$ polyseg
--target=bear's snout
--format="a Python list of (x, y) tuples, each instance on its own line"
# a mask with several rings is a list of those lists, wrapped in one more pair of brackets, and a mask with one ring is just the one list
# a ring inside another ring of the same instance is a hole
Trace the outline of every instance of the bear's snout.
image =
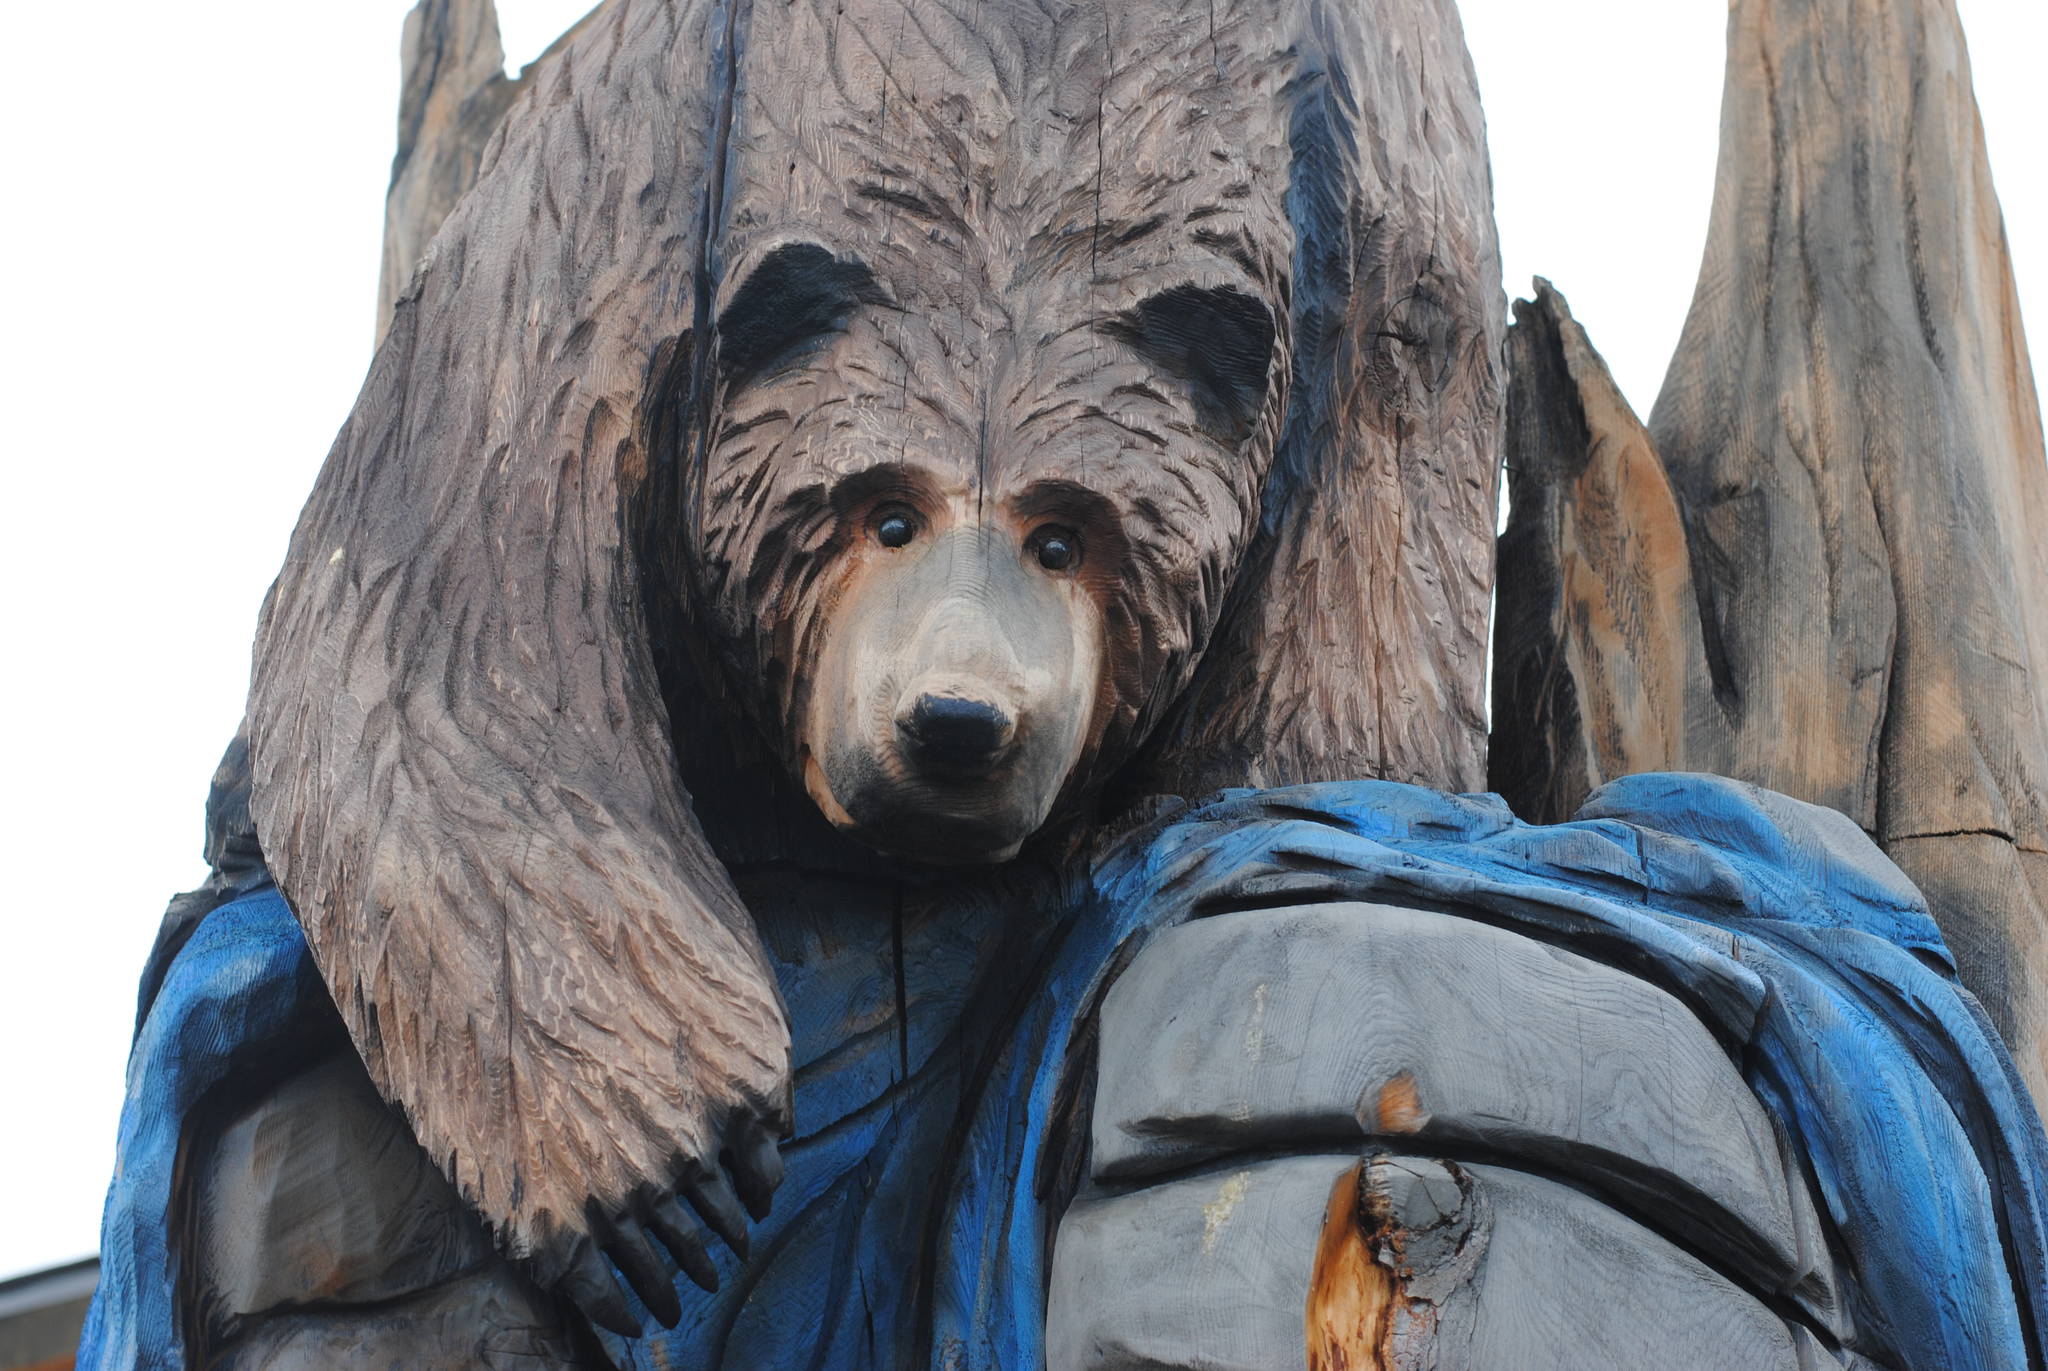
[(1079, 578), (1048, 568), (1032, 532), (1044, 520), (1031, 516), (981, 518), (963, 499), (956, 508), (936, 502), (920, 511), (894, 502), (854, 526), (873, 533), (857, 544), (835, 585), (797, 740), (798, 765), (808, 791), (833, 823), (891, 854), (943, 865), (1006, 861), (1046, 821), (1086, 753), (1103, 687), (1103, 633), (1099, 604)]
[(958, 694), (917, 691), (897, 713), (896, 724), (904, 753), (918, 770), (937, 775), (964, 778), (988, 774), (1002, 762), (1018, 731), (1013, 713), (996, 702)]

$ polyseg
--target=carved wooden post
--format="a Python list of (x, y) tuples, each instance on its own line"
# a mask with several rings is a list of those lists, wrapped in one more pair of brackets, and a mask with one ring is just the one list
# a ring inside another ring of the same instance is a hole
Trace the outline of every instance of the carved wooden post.
[(1709, 243), (1693, 310), (1647, 432), (1635, 421), (1559, 297), (1544, 291), (1515, 332), (1510, 454), (1516, 510), (1504, 545), (1492, 782), (1533, 818), (1561, 818), (1600, 780), (1645, 769), (1716, 770), (1841, 809), (1870, 831), (1927, 894), (1968, 982), (2006, 1033), (2037, 1096), (2048, 1095), (2048, 916), (2048, 730), (2041, 692), (2048, 649), (2048, 489), (2041, 424), (1957, 15), (1950, 0), (1742, 0), (1732, 11), (1722, 158)]

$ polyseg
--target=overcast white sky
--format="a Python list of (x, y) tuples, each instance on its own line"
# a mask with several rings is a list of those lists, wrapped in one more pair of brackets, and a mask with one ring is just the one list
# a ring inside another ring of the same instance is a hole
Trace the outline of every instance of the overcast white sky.
[[(13, 272), (0, 351), (7, 498), (0, 547), (0, 612), (10, 649), (0, 683), (5, 785), (0, 816), (11, 898), (0, 918), (0, 1277), (93, 1252), (116, 1126), (137, 974), (168, 894), (200, 880), (201, 806), (210, 770), (240, 715), (254, 615), (309, 485), (369, 361), (383, 194), (394, 137), (398, 32), (410, 0), (311, 5), (262, 0), (119, 1), (12, 9), (9, 77), (0, 91), (11, 190), (0, 237)], [(1637, 407), (1648, 410), (1683, 318), (1703, 243), (1714, 158), (1726, 5), (1718, 0), (1462, 0), (1487, 106), (1509, 290), (1541, 272), (1564, 289)], [(2048, 178), (2040, 173), (2048, 112), (2038, 60), (2048, 28), (2038, 0), (1961, 0), (2028, 319), (2048, 337)], [(588, 7), (588, 0), (499, 0), (511, 62), (528, 61)]]

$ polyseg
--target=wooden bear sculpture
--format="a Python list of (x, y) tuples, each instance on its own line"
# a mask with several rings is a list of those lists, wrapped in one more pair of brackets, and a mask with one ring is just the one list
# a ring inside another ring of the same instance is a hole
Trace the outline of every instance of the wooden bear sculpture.
[[(175, 910), (150, 980), (87, 1364), (742, 1367), (1500, 1366), (1524, 1306), (1544, 1311), (1518, 1367), (1626, 1365), (1663, 1347), (1798, 1368), (1945, 1348), (1959, 1367), (2039, 1355), (2040, 1134), (1909, 883), (1830, 823), (1703, 780), (1554, 829), (1528, 829), (1475, 791), (1486, 777), (1483, 683), (1504, 402), (1502, 301), (1479, 104), (1451, 0), (607, 0), (513, 91), (447, 107), (490, 140), (394, 188), (431, 199), (476, 175), (413, 271), (261, 617), (247, 724), (218, 787), (215, 885)], [(1926, 999), (1916, 1058), (1885, 1037), (1905, 1116), (1951, 1108), (1936, 1079), (1986, 1080), (1973, 1123), (1901, 1154), (1987, 1177), (1958, 1210), (1880, 1184), (1809, 1182), (1856, 1036), (1801, 1058), (1781, 1006), (1851, 1009), (1770, 932), (1743, 944), (1723, 923), (1745, 917), (1872, 938), (1868, 986)], [(1958, 1246), (1921, 1281), (1879, 1239), (1946, 1226)], [(474, 35), (475, 6), (431, 3), (413, 37)], [(1516, 1069), (1480, 1069), (1520, 1022), (1534, 1035)], [(1546, 1240), (1600, 1278), (1554, 1280)], [(1887, 1309), (1989, 1311), (1951, 1324)], [(1726, 817), (1744, 843), (1687, 826)], [(1372, 986), (1327, 1005), (1348, 971)], [(1454, 994), (1484, 971), (1491, 1003)]]
[[(1383, 773), (1459, 789), (1481, 779), (1483, 654), (1500, 407), (1501, 304), (1477, 98), (1449, 4), (801, 4), (791, 7), (614, 0), (581, 29), (505, 117), (476, 182), (424, 255), (304, 514), (260, 624), (248, 726), (254, 829), (368, 1075), (509, 1254), (606, 1325), (629, 1324), (606, 1254), (656, 1300), (650, 1241), (684, 1247), (765, 1203), (792, 1115), (789, 1021), (755, 922), (765, 906), (846, 915), (921, 867), (998, 863), (1031, 844), (1021, 871), (1051, 871), (1147, 794)], [(1007, 876), (943, 880), (948, 902), (1017, 903)], [(889, 920), (847, 937), (887, 952)]]

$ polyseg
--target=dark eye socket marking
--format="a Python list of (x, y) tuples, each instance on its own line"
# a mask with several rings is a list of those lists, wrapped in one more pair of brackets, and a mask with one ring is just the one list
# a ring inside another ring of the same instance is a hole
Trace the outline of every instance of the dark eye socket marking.
[(1123, 341), (1163, 371), (1189, 385), (1202, 423), (1235, 442), (1244, 441), (1264, 402), (1275, 339), (1273, 316), (1265, 304), (1248, 293), (1231, 287), (1206, 288), (1185, 284), (1164, 290), (1100, 326), (1104, 333)]
[(821, 245), (801, 243), (776, 247), (745, 280), (717, 322), (718, 364), (728, 384), (741, 384), (785, 361), (806, 345), (843, 329), (849, 316), (862, 304), (887, 303), (868, 268), (856, 260), (836, 258)]

